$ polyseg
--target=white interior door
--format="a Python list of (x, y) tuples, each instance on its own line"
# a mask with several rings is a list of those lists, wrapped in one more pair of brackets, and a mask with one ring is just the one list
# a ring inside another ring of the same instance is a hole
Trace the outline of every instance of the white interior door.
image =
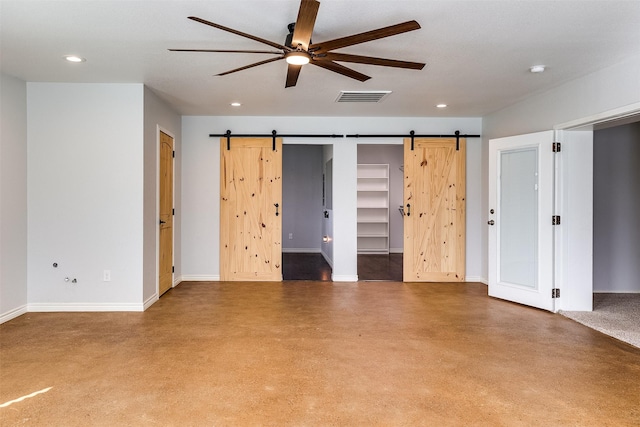
[(553, 130), (537, 133), (490, 140), (489, 155), (489, 213), (488, 217), (489, 237), (489, 295), (495, 297), (551, 311), (555, 308), (552, 293), (554, 281), (554, 245), (552, 220), (554, 204), (554, 175)]

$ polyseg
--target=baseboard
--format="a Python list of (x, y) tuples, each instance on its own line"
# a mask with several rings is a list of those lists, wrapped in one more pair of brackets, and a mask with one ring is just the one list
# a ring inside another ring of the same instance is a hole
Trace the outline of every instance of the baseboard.
[(465, 282), (477, 282), (482, 283), (486, 285), (488, 285), (488, 280), (485, 278), (478, 276), (466, 276), (465, 278)]
[(616, 294), (636, 294), (640, 293), (640, 290), (593, 290), (594, 295), (595, 294), (605, 293)]
[(320, 248), (282, 248), (282, 252), (285, 253), (321, 253), (321, 252)]
[(28, 304), (27, 309), (28, 312), (141, 312), (145, 309), (143, 304), (133, 303), (37, 303), (33, 304)]
[(143, 311), (145, 311), (152, 305), (159, 300), (158, 294), (156, 293), (153, 294), (153, 295), (143, 302)]
[(356, 275), (336, 275), (332, 274), (332, 281), (335, 282), (357, 282), (358, 280), (358, 276)]
[(403, 254), (403, 248), (390, 248), (389, 251), (391, 253), (398, 253)]
[(0, 314), (0, 324), (4, 323), (17, 317), (28, 312), (27, 308), (27, 304), (22, 306), (18, 307), (7, 312)]
[(220, 281), (220, 275), (182, 275), (181, 278), (180, 282), (187, 281), (201, 282), (210, 281)]

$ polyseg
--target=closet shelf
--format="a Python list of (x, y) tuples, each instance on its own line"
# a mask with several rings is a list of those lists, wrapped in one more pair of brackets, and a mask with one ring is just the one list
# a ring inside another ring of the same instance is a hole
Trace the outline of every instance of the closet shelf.
[(389, 253), (389, 164), (358, 164), (357, 175), (357, 222), (358, 226), (357, 235), (358, 253)]

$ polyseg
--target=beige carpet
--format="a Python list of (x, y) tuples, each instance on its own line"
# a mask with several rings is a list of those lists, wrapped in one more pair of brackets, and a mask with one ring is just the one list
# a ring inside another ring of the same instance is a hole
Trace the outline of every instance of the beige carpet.
[(590, 312), (560, 311), (561, 314), (591, 328), (599, 331), (640, 348), (640, 293), (632, 294), (596, 293), (594, 296), (594, 310)]

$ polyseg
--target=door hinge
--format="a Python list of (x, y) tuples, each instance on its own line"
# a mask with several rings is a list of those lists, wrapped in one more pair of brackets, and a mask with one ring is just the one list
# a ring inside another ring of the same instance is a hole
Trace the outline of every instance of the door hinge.
[(552, 225), (560, 225), (561, 223), (561, 219), (560, 215), (553, 215), (552, 218)]
[(554, 153), (559, 152), (561, 152), (561, 143), (559, 142), (554, 142), (552, 145), (552, 150)]
[(175, 208), (173, 208), (172, 211), (172, 215), (175, 215)]
[(175, 266), (172, 266), (172, 273), (176, 272), (175, 271)]
[(558, 288), (553, 288), (552, 291), (552, 299), (559, 298), (560, 296), (560, 289)]
[(172, 158), (175, 158), (175, 151), (176, 150), (172, 151)]

